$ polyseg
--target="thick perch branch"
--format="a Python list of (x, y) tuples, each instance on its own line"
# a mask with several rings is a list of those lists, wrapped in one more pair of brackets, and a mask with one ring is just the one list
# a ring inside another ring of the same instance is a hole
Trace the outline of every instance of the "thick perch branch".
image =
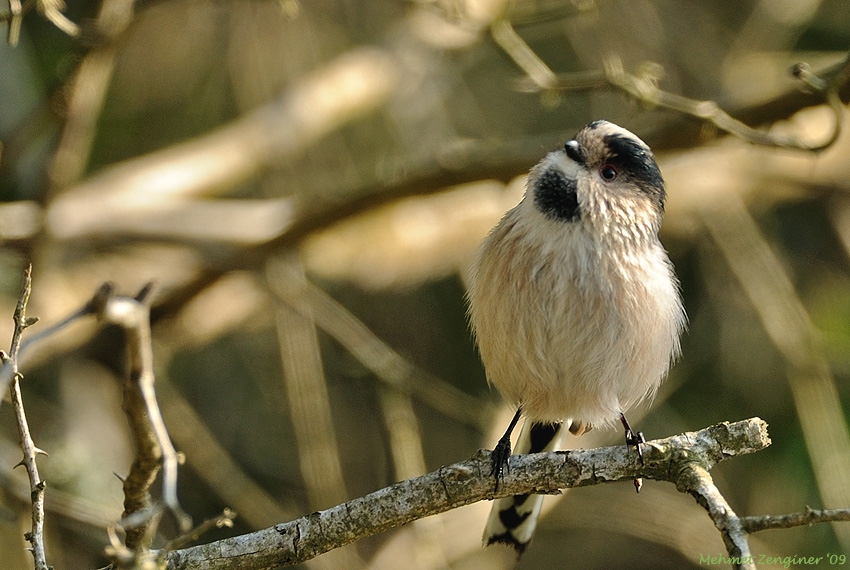
[(624, 446), (515, 456), (511, 456), (510, 471), (500, 483), (498, 494), (493, 492), (489, 452), (481, 451), (471, 459), (450, 465), (423, 476), (406, 480), (352, 501), (256, 532), (170, 553), (166, 560), (168, 570), (187, 569), (200, 570), (267, 569), (301, 562), (355, 541), (418, 519), (486, 499), (525, 493), (557, 493), (562, 489), (618, 481), (630, 481), (637, 477), (673, 482), (679, 490), (693, 494), (709, 511), (728, 544), (740, 545), (737, 551), (749, 552), (740, 522), (716, 490), (707, 471), (723, 459), (762, 450), (770, 444), (766, 423), (758, 417), (730, 424), (726, 422), (701, 430), (646, 443), (644, 449), (646, 465), (640, 466), (634, 453)]

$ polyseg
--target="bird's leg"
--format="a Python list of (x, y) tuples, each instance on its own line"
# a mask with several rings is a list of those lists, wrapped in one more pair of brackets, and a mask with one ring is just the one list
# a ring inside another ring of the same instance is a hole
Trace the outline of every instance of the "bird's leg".
[(625, 439), (627, 446), (635, 446), (641, 465), (645, 465), (641, 444), (646, 443), (646, 442), (643, 432), (634, 432), (630, 426), (624, 414), (620, 413), (620, 419), (625, 431)]
[[(645, 465), (641, 444), (646, 443), (646, 442), (643, 432), (634, 432), (628, 422), (624, 414), (622, 412), (620, 415), (621, 422), (625, 430), (625, 434), (626, 446), (635, 446), (641, 466)], [(639, 493), (642, 486), (642, 478), (635, 478), (633, 481), (637, 493)]]
[(494, 494), (498, 490), (500, 481), (504, 473), (509, 470), (509, 458), (511, 454), (511, 444), (510, 437), (513, 430), (518, 422), (522, 412), (521, 405), (517, 410), (506, 431), (500, 439), (491, 454), (492, 467), (490, 475), (495, 478)]

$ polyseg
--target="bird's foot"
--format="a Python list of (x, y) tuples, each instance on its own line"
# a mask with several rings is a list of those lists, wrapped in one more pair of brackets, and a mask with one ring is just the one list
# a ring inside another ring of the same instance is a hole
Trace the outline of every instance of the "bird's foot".
[(493, 450), (491, 454), (491, 470), (490, 475), (494, 477), (495, 481), (494, 493), (498, 491), (499, 486), (504, 474), (509, 473), (510, 469), (509, 460), (511, 453), (511, 443), (509, 437), (502, 437)]
[[(643, 452), (641, 445), (647, 443), (643, 433), (633, 431), (623, 413), (620, 416), (622, 424), (625, 430), (625, 439), (627, 447), (635, 447), (641, 466), (645, 465), (645, 462)], [(633, 480), (636, 492), (640, 492), (643, 483), (642, 478), (638, 477)]]
[(625, 436), (626, 445), (635, 448), (640, 462), (642, 466), (646, 464), (645, 463), (643, 452), (641, 445), (646, 443), (646, 440), (642, 432), (635, 432), (630, 429), (626, 429)]

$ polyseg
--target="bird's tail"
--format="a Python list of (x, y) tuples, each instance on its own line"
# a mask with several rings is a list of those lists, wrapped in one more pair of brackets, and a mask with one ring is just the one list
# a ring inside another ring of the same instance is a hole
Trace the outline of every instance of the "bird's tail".
[[(522, 554), (529, 543), (536, 527), (544, 496), (524, 494), (498, 499), (494, 502), (484, 531), (483, 540), (485, 546), (495, 543), (507, 544)], [(526, 420), (520, 433), (513, 454), (519, 454), (551, 451), (559, 447), (563, 437), (560, 423), (534, 423)]]

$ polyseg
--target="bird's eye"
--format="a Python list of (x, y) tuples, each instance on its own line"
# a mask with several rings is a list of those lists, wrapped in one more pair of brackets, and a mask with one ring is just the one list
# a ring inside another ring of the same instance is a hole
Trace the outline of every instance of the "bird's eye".
[(602, 178), (607, 181), (613, 181), (617, 177), (618, 173), (616, 168), (610, 164), (605, 164), (599, 168), (599, 173)]

